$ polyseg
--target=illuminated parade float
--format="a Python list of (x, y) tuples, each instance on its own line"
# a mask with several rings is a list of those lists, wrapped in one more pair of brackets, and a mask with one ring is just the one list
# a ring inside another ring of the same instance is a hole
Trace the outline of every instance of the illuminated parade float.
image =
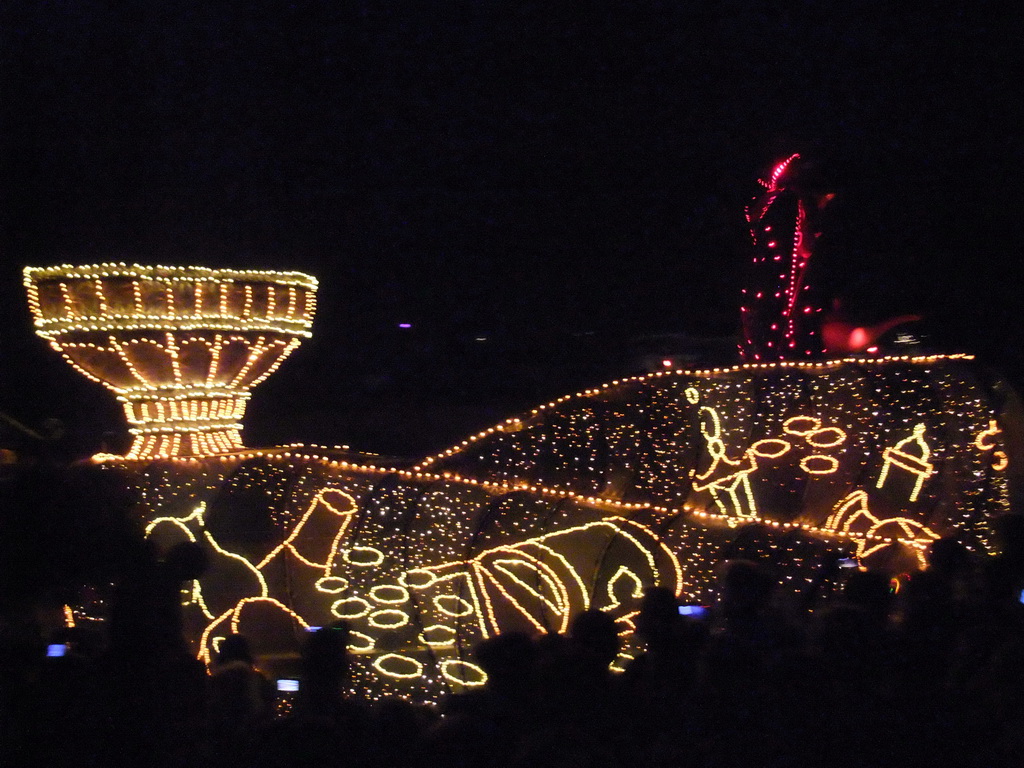
[[(37, 331), (79, 371), (111, 388), (122, 401), (135, 442), (125, 456), (99, 455), (93, 461), (130, 471), (148, 534), (163, 549), (185, 540), (199, 543), (210, 555), (211, 568), (185, 594), (186, 627), (198, 655), (207, 661), (230, 632), (245, 633), (267, 665), (294, 655), (307, 628), (344, 620), (352, 627), (353, 690), (374, 697), (395, 694), (426, 701), (485, 681), (469, 650), (501, 631), (564, 632), (572, 616), (586, 608), (607, 611), (621, 627), (620, 666), (637, 652), (633, 622), (645, 587), (666, 585), (687, 603), (711, 600), (715, 566), (727, 557), (768, 557), (785, 587), (799, 592), (815, 579), (823, 556), (833, 552), (896, 573), (921, 568), (930, 543), (954, 533), (977, 552), (989, 551), (988, 523), (1007, 509), (1017, 466), (1004, 383), (967, 355), (809, 357), (778, 355), (776, 345), (807, 342), (799, 291), (807, 244), (796, 218), (780, 260), (790, 259), (773, 311), (781, 320), (775, 329), (759, 308), (746, 311), (744, 363), (726, 367), (668, 371), (620, 379), (540, 405), (405, 469), (377, 466), (343, 450), (303, 446), (251, 450), (241, 443), (240, 424), (249, 390), (270, 374), (311, 330), (316, 280), (296, 273), (123, 265), (26, 269), (25, 278)], [(785, 193), (785, 169), (772, 178), (769, 194)]]

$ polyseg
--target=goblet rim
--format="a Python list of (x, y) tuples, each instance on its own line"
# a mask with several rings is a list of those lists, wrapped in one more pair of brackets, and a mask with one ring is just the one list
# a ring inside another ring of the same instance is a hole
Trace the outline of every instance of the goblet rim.
[[(46, 267), (25, 267), (22, 273), (37, 334), (52, 341), (83, 332), (129, 332), (152, 331), (163, 332), (198, 331), (202, 330), (241, 333), (276, 333), (294, 337), (309, 337), (318, 286), (316, 277), (297, 271), (249, 270), (195, 266), (142, 265), (118, 262), (76, 266), (68, 264)], [(198, 303), (193, 311), (155, 311), (138, 303), (133, 310), (105, 305), (102, 286), (109, 281), (126, 279), (164, 284), (169, 292), (174, 285), (195, 286), (195, 291), (223, 290), (230, 285), (244, 285), (248, 297), (251, 286), (268, 286), (274, 289), (288, 289), (293, 302), (297, 288), (305, 291), (304, 307), (297, 314), (273, 315), (248, 314), (247, 307), (227, 307), (222, 299), (214, 311), (203, 310)], [(65, 294), (66, 288), (63, 281), (93, 281), (100, 296), (100, 306), (85, 313), (63, 313), (59, 316), (44, 316), (39, 299), (41, 286), (58, 283)]]
[(300, 271), (224, 268), (193, 265), (147, 265), (123, 262), (102, 262), (84, 265), (64, 264), (43, 267), (27, 266), (22, 270), (26, 283), (61, 277), (72, 279), (138, 278), (164, 280), (233, 282), (238, 281), (263, 282), (287, 286), (292, 285), (315, 291), (318, 287), (317, 277)]

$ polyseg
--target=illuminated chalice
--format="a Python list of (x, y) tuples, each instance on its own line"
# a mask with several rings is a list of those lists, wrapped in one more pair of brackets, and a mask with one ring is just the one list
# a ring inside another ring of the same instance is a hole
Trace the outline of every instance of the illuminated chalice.
[(124, 407), (134, 441), (127, 458), (156, 458), (229, 453), (243, 448), (239, 429), (251, 389), (270, 375), (310, 332), (315, 307), (316, 279), (302, 273), (115, 264), (24, 269), (24, 278), (36, 330), (82, 374), (114, 391)]

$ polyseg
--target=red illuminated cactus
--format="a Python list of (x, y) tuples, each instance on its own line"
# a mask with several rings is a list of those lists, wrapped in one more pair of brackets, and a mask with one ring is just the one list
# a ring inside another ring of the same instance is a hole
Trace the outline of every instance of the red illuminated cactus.
[(746, 208), (753, 244), (753, 254), (743, 295), (741, 314), (743, 334), (740, 350), (743, 359), (756, 362), (813, 357), (823, 352), (817, 325), (820, 309), (809, 300), (805, 278), (817, 234), (810, 225), (809, 219), (831, 196), (812, 196), (800, 181), (801, 155), (795, 154), (775, 166), (768, 179), (759, 181), (766, 189)]

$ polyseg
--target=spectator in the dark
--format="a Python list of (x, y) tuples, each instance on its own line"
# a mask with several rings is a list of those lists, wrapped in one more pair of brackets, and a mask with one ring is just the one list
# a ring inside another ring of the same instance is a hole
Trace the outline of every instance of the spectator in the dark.
[(769, 619), (770, 598), (776, 586), (776, 580), (766, 565), (748, 560), (731, 560), (722, 564), (720, 573), (719, 606), (720, 629), (731, 636), (751, 640), (762, 640), (766, 623)]
[[(774, 702), (793, 702), (769, 708), (777, 712), (814, 711), (821, 714), (811, 722), (804, 718), (785, 724), (791, 736), (798, 736), (790, 751), (812, 747), (817, 754), (807, 755), (836, 766), (880, 765), (893, 756), (893, 746), (902, 747), (890, 729), (900, 719), (895, 716), (893, 697), (898, 660), (879, 606), (883, 603), (873, 592), (876, 582), (873, 574), (863, 573), (865, 579), (853, 578), (838, 600), (818, 611), (812, 625), (810, 650), (788, 677), (776, 677), (768, 682)], [(873, 615), (870, 609), (844, 597), (850, 591), (879, 612)]]
[(1017, 512), (998, 516), (993, 522), (992, 529), (995, 542), (996, 556), (988, 559), (984, 565), (984, 586), (992, 604), (990, 608), (1000, 612), (1020, 602), (1020, 597), (1024, 588), (1024, 515)]
[(267, 716), (274, 699), (273, 687), (268, 678), (257, 669), (247, 639), (241, 634), (231, 634), (221, 642), (218, 652), (210, 670), (210, 715), (214, 722), (256, 722)]
[(373, 749), (373, 765), (383, 768), (420, 768), (429, 763), (424, 744), (425, 735), (438, 719), (437, 715), (430, 706), (417, 704), (394, 697), (387, 697), (374, 708), (369, 741)]
[(634, 734), (634, 740), (652, 763), (659, 764), (675, 764), (684, 763), (693, 759), (692, 709), (699, 704), (692, 699), (697, 663), (707, 637), (708, 623), (704, 606), (688, 606), (687, 615), (680, 615), (678, 600), (669, 588), (652, 587), (645, 590), (635, 622), (636, 634), (646, 649), (629, 663), (623, 676), (627, 699), (626, 721)]
[(842, 589), (841, 597), (843, 602), (861, 609), (866, 620), (872, 624), (878, 632), (884, 632), (889, 624), (893, 601), (893, 591), (892, 580), (887, 574), (876, 571), (854, 570), (846, 579)]
[(522, 749), (511, 764), (517, 768), (539, 765), (595, 767), (636, 765), (638, 755), (632, 732), (625, 721), (626, 698), (622, 689), (612, 677), (610, 665), (618, 654), (620, 643), (617, 624), (606, 612), (588, 609), (572, 619), (567, 637), (551, 634), (538, 639), (538, 727), (528, 735)]
[(608, 680), (610, 673), (610, 666), (617, 656), (620, 645), (618, 630), (612, 617), (600, 610), (588, 610), (578, 614), (571, 622), (568, 635), (571, 649), (587, 679), (598, 685), (602, 685)]
[(489, 766), (507, 759), (518, 751), (522, 743), (539, 724), (535, 680), (535, 666), (537, 650), (531, 638), (520, 632), (507, 632), (482, 641), (475, 650), (476, 660), (487, 675), (487, 682), (482, 688), (450, 697), (443, 705), (444, 718), (431, 729), (429, 746), (432, 765), (470, 765)]
[[(700, 708), (696, 715), (701, 746), (709, 761), (727, 764), (756, 764), (763, 751), (767, 709), (763, 676), (769, 661), (795, 640), (790, 636), (772, 599), (777, 585), (776, 579), (767, 564), (743, 559), (723, 561), (718, 570), (719, 595), (712, 621), (712, 629), (698, 673)], [(724, 722), (731, 722), (728, 729), (723, 728)]]
[(267, 727), (256, 757), (255, 765), (276, 768), (280, 766), (366, 765), (372, 753), (369, 742), (369, 717), (365, 706), (346, 697), (344, 688), (348, 680), (349, 665), (347, 647), (349, 632), (347, 624), (341, 622), (309, 634), (302, 648), (300, 685), (292, 715), (283, 721), (273, 723)]
[(180, 604), (181, 582), (201, 575), (205, 561), (195, 544), (187, 542), (178, 545), (160, 562), (149, 549), (138, 552), (131, 568), (127, 568), (115, 593), (110, 628), (110, 645), (106, 655), (96, 666), (94, 688), (100, 720), (99, 733), (101, 763), (108, 765), (138, 765), (177, 766), (195, 763), (194, 740), (202, 731), (205, 702), (206, 674), (202, 664), (190, 652), (181, 633)]
[(505, 712), (510, 717), (518, 719), (526, 716), (535, 704), (535, 665), (537, 650), (531, 638), (520, 632), (508, 632), (484, 641), (477, 647), (476, 658), (487, 676), (487, 682), (482, 692), (492, 708)]
[(256, 668), (246, 637), (233, 633), (221, 642), (217, 656), (210, 668), (206, 732), (205, 737), (210, 764), (219, 766), (250, 765), (253, 758), (251, 753), (258, 729), (266, 725), (272, 715), (274, 692), (271, 682)]
[(652, 587), (645, 590), (635, 622), (636, 636), (645, 645), (645, 650), (629, 663), (625, 671), (625, 677), (631, 689), (639, 687), (647, 695), (659, 700), (671, 699), (675, 701), (692, 687), (697, 658), (706, 640), (708, 629), (707, 606), (686, 606), (690, 610), (685, 616), (680, 614), (680, 606), (673, 592), (664, 587)]
[[(928, 665), (943, 684), (942, 690), (931, 693), (936, 705), (923, 713), (922, 719), (929, 718), (940, 721), (945, 737), (941, 742), (945, 757), (965, 766), (1018, 765), (1020, 760), (1022, 720), (1018, 713), (1024, 708), (1024, 629), (1024, 607), (1021, 603), (1021, 591), (1024, 587), (1024, 516), (1013, 512), (995, 518), (991, 524), (996, 556), (982, 558), (973, 569), (960, 567), (954, 571), (958, 574), (968, 573), (967, 579), (950, 580), (960, 593), (954, 593), (955, 617), (950, 628), (936, 621), (918, 623), (944, 639), (950, 637), (943, 657), (936, 658), (923, 654)], [(932, 558), (941, 572), (953, 569), (944, 563), (944, 552), (932, 552)], [(927, 606), (939, 614), (933, 599)], [(919, 606), (917, 612), (933, 618)]]

